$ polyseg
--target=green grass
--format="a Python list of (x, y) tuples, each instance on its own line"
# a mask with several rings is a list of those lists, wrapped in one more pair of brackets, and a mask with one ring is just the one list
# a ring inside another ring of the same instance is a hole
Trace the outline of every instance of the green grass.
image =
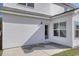
[(73, 49), (67, 50), (54, 55), (52, 56), (79, 56), (79, 48), (75, 48)]
[(0, 56), (2, 56), (3, 50), (0, 50)]

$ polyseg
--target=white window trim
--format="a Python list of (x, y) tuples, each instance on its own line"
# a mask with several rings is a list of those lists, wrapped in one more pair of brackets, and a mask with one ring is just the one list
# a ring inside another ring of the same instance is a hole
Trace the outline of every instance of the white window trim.
[[(67, 36), (67, 22), (65, 21), (62, 22), (66, 22), (66, 29), (61, 29), (60, 27), (60, 23), (63, 23), (61, 22), (57, 22), (58, 26), (59, 26), (58, 29), (54, 29), (54, 26), (53, 27), (53, 36), (56, 37), (61, 37), (60, 34), (60, 30), (66, 30), (66, 37), (62, 37), (62, 38), (66, 38)], [(54, 30), (57, 30), (58, 32), (58, 36), (54, 36)], [(53, 24), (53, 25), (56, 23), (56, 22)]]
[[(77, 25), (75, 24), (75, 33), (74, 36), (75, 36), (75, 38), (79, 38), (79, 37), (76, 37), (76, 30), (79, 30), (79, 29), (76, 28)], [(76, 23), (76, 22), (75, 22)]]
[(27, 6), (27, 2), (26, 5), (22, 5), (18, 3), (20, 5), (27, 8), (33, 8), (31, 9), (35, 8), (35, 4), (34, 3), (34, 7)]

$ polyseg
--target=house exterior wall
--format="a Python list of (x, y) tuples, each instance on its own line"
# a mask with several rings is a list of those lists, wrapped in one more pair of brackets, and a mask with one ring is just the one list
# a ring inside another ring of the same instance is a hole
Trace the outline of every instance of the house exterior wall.
[(78, 46), (79, 48), (79, 38), (75, 37), (75, 22), (79, 22), (79, 12), (76, 13), (74, 12), (72, 20), (73, 25), (72, 23), (73, 28), (72, 26), (73, 36), (72, 35), (73, 39), (72, 38), (73, 42), (73, 47), (77, 47)]
[[(73, 12), (63, 15), (58, 16), (54, 18), (53, 16), (52, 18), (48, 20), (37, 18), (28, 17), (24, 16), (15, 15), (3, 13), (4, 17), (3, 15), (3, 49), (7, 48), (18, 47), (16, 46), (30, 45), (34, 44), (43, 43), (53, 42), (59, 44), (65, 45), (70, 47), (74, 47), (77, 43), (76, 44), (77, 40), (74, 44), (73, 38), (74, 40), (73, 36), (73, 32), (74, 34), (73, 29), (73, 24), (72, 15), (73, 17), (72, 13)], [(57, 37), (53, 36), (53, 24), (55, 23), (64, 22), (65, 21), (67, 23), (66, 26), (67, 24), (66, 29), (67, 33), (65, 38), (63, 37)], [(49, 26), (49, 32), (48, 35), (49, 33), (49, 38), (47, 39), (45, 39), (45, 24)], [(42, 21), (42, 25), (41, 23)]]
[(62, 7), (52, 3), (34, 3), (34, 8), (30, 8), (26, 6), (21, 5), (16, 3), (4, 3), (4, 7), (15, 8), (13, 9), (18, 9), (26, 11), (34, 12), (48, 15), (52, 16), (60, 13), (64, 12), (64, 7)]
[[(8, 48), (20, 46), (27, 45), (29, 45), (41, 43), (45, 43), (50, 41), (50, 33), (48, 33), (49, 35), (49, 39), (47, 40), (45, 40), (45, 27), (44, 27), (46, 23), (49, 27), (49, 31), (50, 29), (50, 20), (41, 19), (37, 18), (27, 17), (22, 16), (18, 15), (20, 16), (9, 14), (3, 13), (4, 17), (3, 15), (3, 42), (2, 46), (3, 44), (3, 49)], [(16, 9), (20, 9), (21, 10), (34, 12), (48, 15), (52, 16), (60, 13), (64, 12), (64, 8), (54, 4), (44, 3), (35, 3), (35, 7), (34, 8), (30, 8), (25, 6), (22, 6), (18, 4), (14, 3), (6, 3), (2, 5), (5, 7), (7, 7)], [(43, 24), (40, 23), (43, 22)]]
[[(50, 31), (50, 37), (51, 35), (50, 42), (52, 42), (56, 43), (67, 46), (72, 47), (72, 13), (65, 15), (61, 16), (60, 14), (60, 16), (55, 18), (56, 19), (52, 18), (51, 21), (50, 28), (51, 26)], [(66, 22), (66, 32), (67, 30), (66, 34), (67, 32), (66, 37), (61, 37), (57, 36), (59, 37), (54, 36), (53, 31), (53, 24), (55, 23), (59, 23), (60, 22)]]
[[(2, 14), (4, 15), (3, 20), (3, 49), (7, 48), (18, 47), (16, 46), (30, 45), (35, 44), (42, 43), (46, 42), (45, 41), (44, 31), (45, 33), (44, 28), (45, 23), (50, 23), (48, 22), (50, 21), (41, 19), (33, 18), (19, 16), (8, 14)], [(44, 24), (41, 24), (41, 20), (43, 23)]]
[[(53, 16), (52, 18), (48, 17), (51, 19), (46, 19), (48, 20), (42, 18), (28, 17), (27, 16), (15, 15), (7, 13), (3, 13), (3, 41), (2, 46), (3, 44), (3, 49), (8, 48), (16, 47), (19, 46), (30, 45), (34, 44), (43, 43), (53, 42), (59, 44), (65, 45), (71, 47), (73, 47), (79, 45), (78, 40), (79, 42), (78, 38), (75, 38), (74, 35), (74, 23), (75, 21), (79, 22), (78, 18), (79, 16), (79, 14), (75, 15), (75, 14), (72, 13), (74, 12), (69, 12), (69, 13), (58, 16), (54, 18)], [(13, 4), (11, 3), (6, 3), (5, 2), (4, 7), (7, 7), (17, 9), (21, 9), (21, 10), (34, 12), (48, 15), (52, 16), (60, 13), (64, 12), (64, 8), (54, 4), (44, 3), (35, 3), (35, 8), (29, 8), (25, 6), (22, 6), (18, 4), (14, 3)], [(57, 37), (53, 35), (53, 24), (55, 23), (64, 22), (65, 20), (67, 27), (66, 25), (66, 30), (67, 32), (66, 37)], [(49, 33), (47, 34), (49, 34), (49, 38), (47, 39), (45, 39), (45, 24), (49, 26), (49, 31), (48, 29)], [(41, 23), (42, 21), (42, 25)], [(16, 15), (16, 12), (15, 13)]]

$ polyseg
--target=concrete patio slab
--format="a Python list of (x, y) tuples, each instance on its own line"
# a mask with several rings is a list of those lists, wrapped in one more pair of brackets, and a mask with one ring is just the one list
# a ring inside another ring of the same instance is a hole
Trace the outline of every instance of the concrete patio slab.
[(45, 44), (42, 45), (33, 47), (32, 45), (30, 48), (28, 48), (24, 47), (26, 48), (20, 47), (9, 49), (7, 49), (3, 51), (3, 56), (50, 56), (63, 51), (70, 49), (71, 48), (61, 46), (59, 45), (50, 44), (46, 45), (48, 44), (43, 45)]
[(16, 47), (18, 48), (6, 49), (4, 50), (2, 56), (19, 56), (24, 55), (23, 51), (22, 51), (21, 47)]

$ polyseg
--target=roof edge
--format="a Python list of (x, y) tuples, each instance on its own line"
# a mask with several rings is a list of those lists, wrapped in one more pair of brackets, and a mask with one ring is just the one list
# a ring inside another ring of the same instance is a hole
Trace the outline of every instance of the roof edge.
[(76, 8), (71, 10), (58, 14), (51, 17), (54, 17), (59, 16), (65, 14), (76, 10), (79, 9), (79, 8)]

